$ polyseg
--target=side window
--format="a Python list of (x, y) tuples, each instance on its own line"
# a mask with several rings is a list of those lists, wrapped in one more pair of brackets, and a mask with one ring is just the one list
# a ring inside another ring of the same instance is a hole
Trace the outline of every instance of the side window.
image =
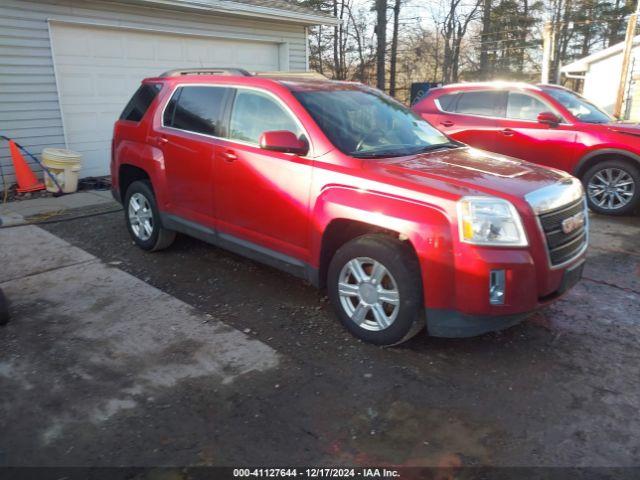
[(257, 144), (262, 133), (266, 131), (281, 130), (288, 130), (299, 136), (303, 133), (291, 114), (287, 111), (269, 95), (257, 91), (238, 89), (236, 95), (231, 116), (229, 138)]
[(454, 112), (455, 105), (457, 100), (460, 95), (459, 93), (454, 93), (450, 94), (441, 95), (437, 100), (439, 104), (441, 109), (446, 112)]
[(457, 103), (456, 110), (457, 113), (494, 117), (500, 117), (504, 116), (503, 107), (504, 92), (500, 91), (492, 90), (490, 91), (472, 91), (462, 93), (460, 98)]
[(151, 104), (163, 86), (160, 84), (142, 84), (134, 94), (128, 103), (120, 116), (120, 120), (128, 120), (137, 122), (141, 120)]
[(184, 86), (178, 88), (172, 97), (165, 110), (163, 120), (165, 126), (193, 132), (217, 136), (222, 136), (222, 114), (227, 100), (232, 92), (232, 88), (208, 86)]
[(539, 113), (545, 112), (551, 110), (544, 103), (530, 95), (516, 92), (509, 92), (507, 106), (507, 118), (514, 119), (532, 121), (537, 121), (537, 117)]

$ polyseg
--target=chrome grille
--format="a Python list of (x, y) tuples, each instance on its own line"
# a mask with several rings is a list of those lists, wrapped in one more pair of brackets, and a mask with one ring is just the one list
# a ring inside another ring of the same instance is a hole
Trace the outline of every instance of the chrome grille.
[[(584, 201), (581, 197), (580, 199), (562, 207), (538, 215), (542, 229), (545, 235), (549, 256), (550, 262), (552, 266), (560, 265), (571, 260), (580, 254), (586, 246), (588, 236), (587, 227), (588, 229), (587, 214)], [(567, 234), (563, 231), (562, 226), (563, 221), (574, 216), (580, 212), (584, 212), (585, 218), (585, 224), (581, 227)]]

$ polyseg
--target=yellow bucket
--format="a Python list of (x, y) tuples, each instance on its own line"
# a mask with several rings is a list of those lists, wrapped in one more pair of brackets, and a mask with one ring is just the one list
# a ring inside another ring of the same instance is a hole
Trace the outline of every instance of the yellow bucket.
[[(52, 148), (45, 148), (42, 152), (42, 163), (49, 171), (52, 176), (54, 176), (57, 182), (64, 193), (72, 193), (77, 191), (79, 175), (81, 165), (82, 155), (76, 152), (64, 149)], [(48, 191), (55, 193), (59, 191), (51, 176), (45, 173), (44, 178), (46, 187)]]

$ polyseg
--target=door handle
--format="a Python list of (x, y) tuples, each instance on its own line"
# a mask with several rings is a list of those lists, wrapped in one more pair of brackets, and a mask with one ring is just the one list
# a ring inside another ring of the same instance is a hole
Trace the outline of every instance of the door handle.
[(515, 131), (509, 128), (504, 128), (506, 129), (501, 130), (501, 133), (506, 136), (513, 136), (515, 132)]
[(234, 151), (232, 150), (225, 150), (222, 155), (226, 162), (232, 162), (234, 161), (238, 158)]
[(441, 125), (445, 127), (450, 127), (454, 125), (454, 122), (448, 120), (446, 121), (440, 122)]
[(160, 136), (156, 137), (156, 143), (158, 146), (162, 146), (168, 143), (170, 141), (164, 136)]

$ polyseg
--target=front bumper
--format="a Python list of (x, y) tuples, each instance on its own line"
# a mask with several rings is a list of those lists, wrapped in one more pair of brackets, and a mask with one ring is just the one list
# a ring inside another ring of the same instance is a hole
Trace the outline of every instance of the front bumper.
[[(585, 261), (583, 256), (564, 270), (557, 270), (553, 272), (557, 282), (554, 291), (543, 297), (538, 297), (535, 285), (531, 280), (535, 277), (533, 271), (525, 269), (519, 270), (511, 268), (507, 270), (507, 299), (511, 300), (506, 305), (490, 305), (487, 300), (488, 294), (488, 288), (483, 289), (483, 307), (473, 312), (444, 308), (432, 308), (426, 307), (426, 325), (429, 336), (455, 338), (476, 336), (489, 332), (502, 330), (518, 324), (538, 310), (552, 303), (572, 288), (581, 279)], [(467, 290), (468, 298), (473, 296), (471, 290)]]
[[(518, 323), (537, 310), (558, 299), (578, 282), (581, 276), (588, 244), (588, 217), (582, 228), (565, 231), (564, 222), (582, 211), (587, 215), (581, 183), (572, 177), (568, 177), (560, 182), (533, 192), (526, 197), (527, 204), (519, 207), (529, 246), (524, 248), (479, 247), (456, 241), (456, 232), (451, 232), (454, 240), (451, 249), (452, 266), (449, 270), (439, 267), (447, 263), (447, 259), (435, 257), (423, 263), (427, 329), (431, 335), (445, 337), (466, 337), (503, 329)], [(490, 278), (501, 278), (503, 297), (494, 303), (490, 297), (493, 286)], [(574, 243), (574, 238), (584, 242), (584, 247)]]
[(430, 336), (449, 338), (458, 338), (478, 336), (485, 333), (502, 330), (518, 324), (530, 316), (533, 312), (499, 316), (487, 316), (471, 315), (452, 310), (436, 309), (426, 309), (426, 319), (427, 331)]

